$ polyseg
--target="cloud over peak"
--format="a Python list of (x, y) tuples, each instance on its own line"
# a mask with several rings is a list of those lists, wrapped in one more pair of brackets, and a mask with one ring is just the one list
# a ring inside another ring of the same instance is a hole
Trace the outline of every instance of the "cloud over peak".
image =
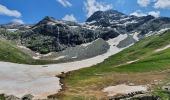
[(151, 11), (147, 13), (149, 14), (147, 15), (151, 15), (155, 17), (160, 17), (160, 11)]
[(87, 17), (91, 16), (94, 12), (99, 11), (105, 11), (113, 8), (111, 4), (106, 4), (102, 2), (98, 2), (95, 0), (86, 0), (85, 4), (84, 2), (86, 14)]
[(77, 20), (74, 16), (73, 14), (69, 15), (65, 15), (63, 19), (63, 20), (67, 21), (71, 21), (76, 22)]
[(160, 17), (160, 11), (151, 11), (147, 13), (144, 13), (140, 10), (138, 10), (134, 12), (129, 15), (133, 15), (139, 17), (150, 15), (151, 15), (157, 18), (158, 17)]
[(21, 13), (20, 12), (16, 10), (12, 10), (3, 5), (0, 4), (0, 14), (3, 15), (15, 17), (19, 18), (20, 16), (21, 18)]
[(12, 22), (15, 23), (20, 24), (24, 24), (23, 20), (19, 19), (13, 19)]
[(138, 10), (130, 14), (131, 15), (139, 17), (145, 16), (147, 15), (140, 10)]

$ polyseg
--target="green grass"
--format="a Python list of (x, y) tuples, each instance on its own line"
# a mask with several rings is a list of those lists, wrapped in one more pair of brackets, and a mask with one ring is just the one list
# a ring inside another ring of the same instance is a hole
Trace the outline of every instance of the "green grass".
[(0, 100), (5, 100), (5, 96), (2, 94), (0, 94)]
[(7, 40), (11, 40), (15, 41), (19, 39), (21, 35), (20, 33), (16, 32), (11, 32), (4, 29), (0, 29), (0, 36), (2, 36), (6, 38)]
[(10, 43), (12, 42), (2, 39), (0, 39), (0, 61), (10, 62), (22, 64), (32, 64), (34, 65), (45, 64), (58, 63), (62, 61), (58, 61), (42, 60), (35, 60), (28, 54), (24, 52), (17, 48), (16, 44), (14, 43)]
[[(76, 84), (78, 80), (79, 81), (89, 79), (93, 77), (96, 77), (96, 74), (103, 74), (113, 72), (147, 72), (154, 71), (163, 70), (167, 68), (170, 68), (170, 49), (158, 53), (154, 53), (154, 49), (155, 50), (162, 47), (168, 45), (166, 44), (170, 44), (170, 32), (169, 32), (162, 34), (163, 35), (149, 37), (144, 39), (132, 46), (117, 54), (110, 57), (104, 61), (104, 62), (88, 68), (86, 68), (73, 72), (71, 76), (66, 79), (67, 82)], [(137, 59), (141, 59), (141, 60), (135, 63), (127, 65), (119, 66), (121, 67), (114, 67), (117, 65), (128, 62), (129, 61), (135, 60)]]
[[(107, 75), (114, 73), (139, 73), (152, 72), (161, 71), (165, 70), (170, 69), (170, 49), (155, 53), (154, 51), (159, 48), (163, 47), (169, 44), (170, 44), (170, 32), (166, 32), (166, 33), (160, 35), (156, 35), (151, 37), (146, 38), (138, 42), (134, 45), (128, 48), (117, 54), (110, 57), (103, 62), (94, 66), (87, 68), (81, 69), (77, 71), (72, 72), (70, 76), (69, 76), (64, 79), (64, 83), (66, 83), (67, 87), (73, 89), (77, 90), (77, 88), (80, 92), (80, 87), (87, 87), (90, 85), (97, 85), (97, 84), (101, 85), (105, 84), (107, 80), (101, 80), (101, 76), (104, 77)], [(0, 40), (0, 61), (14, 62), (17, 63), (36, 64), (40, 64), (55, 63), (57, 62), (51, 61), (42, 61), (34, 60), (27, 54), (21, 51), (14, 45), (8, 42), (9, 41)], [(118, 65), (123, 64), (129, 61), (138, 60), (136, 59), (140, 59), (140, 60), (134, 63), (120, 66), (116, 67)], [(167, 94), (164, 93), (160, 90), (156, 90), (158, 91), (154, 93), (156, 94), (160, 94), (162, 97), (166, 98)], [(75, 97), (78, 99), (82, 98), (83, 100), (83, 96), (79, 96), (81, 97)]]
[[(102, 81), (100, 76), (101, 74), (103, 78), (104, 77), (109, 74), (111, 75), (113, 73), (138, 73), (153, 72), (157, 72), (169, 69), (170, 67), (170, 49), (165, 50), (160, 52), (154, 52), (155, 50), (170, 44), (170, 32), (166, 32), (166, 33), (160, 35), (156, 35), (151, 37), (146, 38), (138, 42), (134, 45), (128, 48), (117, 54), (110, 57), (103, 62), (94, 66), (87, 68), (81, 69), (77, 71), (72, 72), (71, 74), (64, 79), (64, 82), (68, 88), (74, 89), (78, 88), (92, 85), (96, 85), (96, 87), (98, 83), (101, 83), (101, 85), (104, 85), (106, 80)], [(136, 60), (139, 59), (141, 59), (135, 63), (123, 65), (119, 67), (115, 67), (115, 66), (126, 63), (126, 62)]]
[(160, 71), (165, 70), (170, 68), (170, 49), (168, 49), (159, 53), (152, 54), (149, 56), (137, 62), (130, 64), (115, 68), (114, 70), (120, 72), (141, 72), (156, 71)]
[(169, 83), (170, 80), (168, 76), (168, 79), (167, 79), (162, 83), (155, 87), (154, 92), (153, 90), (152, 94), (160, 97), (161, 99), (162, 100), (170, 100), (170, 91), (162, 90), (162, 87), (168, 83)]
[(18, 49), (17, 50), (16, 46), (5, 40), (0, 40), (0, 61), (14, 62), (17, 63), (30, 63), (32, 60), (32, 58), (28, 55), (22, 52)]

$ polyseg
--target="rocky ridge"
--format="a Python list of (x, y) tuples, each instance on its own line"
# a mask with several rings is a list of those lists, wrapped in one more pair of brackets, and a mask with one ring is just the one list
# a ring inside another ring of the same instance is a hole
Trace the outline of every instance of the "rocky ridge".
[[(114, 38), (121, 34), (128, 34), (128, 39), (126, 40), (127, 44), (119, 45), (120, 48), (126, 46), (130, 43), (136, 42), (136, 39), (133, 38), (134, 33), (139, 33), (135, 36), (140, 39), (146, 36), (149, 36), (158, 32), (162, 30), (165, 30), (170, 28), (170, 18), (164, 17), (162, 17), (156, 18), (150, 15), (141, 17), (131, 16), (122, 13), (115, 10), (109, 10), (107, 11), (99, 11), (95, 12), (92, 16), (89, 17), (85, 23), (81, 24), (74, 22), (65, 21), (57, 20), (55, 18), (47, 16), (35, 25), (29, 27), (25, 25), (25, 28), (19, 29), (16, 31), (21, 35), (17, 38), (20, 40), (20, 44), (21, 44), (27, 47), (36, 52), (38, 52), (44, 54), (51, 52), (59, 52), (65, 50), (66, 48), (73, 47), (86, 43), (88, 43), (100, 38), (106, 41), (107, 40)], [(11, 28), (9, 25), (4, 28)], [(1, 28), (5, 27), (1, 25)], [(20, 26), (24, 27), (24, 24)]]

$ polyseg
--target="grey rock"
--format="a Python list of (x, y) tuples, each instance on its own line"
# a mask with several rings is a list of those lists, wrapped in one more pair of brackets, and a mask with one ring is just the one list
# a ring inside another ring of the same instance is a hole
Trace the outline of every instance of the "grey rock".
[(20, 99), (23, 100), (32, 100), (34, 96), (31, 95), (31, 94), (27, 94), (25, 95)]
[[(39, 22), (33, 26), (30, 26), (30, 28), (26, 28), (20, 29), (17, 31), (19, 35), (16, 39), (17, 41), (21, 41), (21, 44), (29, 48), (34, 51), (44, 54), (51, 52), (58, 52), (68, 49), (66, 48), (74, 47), (80, 45), (84, 43), (88, 43), (100, 38), (104, 40), (106, 40), (111, 39), (116, 37), (120, 34), (130, 34), (135, 32), (139, 32), (139, 37), (142, 38), (147, 34), (150, 32), (154, 32), (153, 33), (165, 28), (170, 28), (170, 18), (164, 17), (162, 17), (156, 18), (150, 15), (141, 17), (131, 16), (129, 16), (120, 12), (113, 10), (109, 10), (107, 11), (98, 11), (88, 18), (85, 24), (80, 24), (75, 22), (56, 20), (55, 18), (47, 16)], [(122, 41), (118, 47), (122, 48), (130, 44), (130, 43), (137, 42), (131, 37), (127, 37), (129, 38), (123, 41)], [(2, 28), (10, 28), (10, 26), (5, 25), (1, 25)], [(12, 25), (13, 28), (16, 28), (13, 26), (20, 27), (18, 26), (16, 25)], [(0, 36), (2, 36), (1, 32), (0, 31)], [(11, 37), (6, 35), (5, 37)], [(23, 25), (19, 25), (21, 26), (25, 26)]]

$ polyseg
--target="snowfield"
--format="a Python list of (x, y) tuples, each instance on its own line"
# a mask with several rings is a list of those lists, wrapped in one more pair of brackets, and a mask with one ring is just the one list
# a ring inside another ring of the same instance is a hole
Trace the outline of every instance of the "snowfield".
[(126, 94), (140, 91), (146, 92), (147, 90), (147, 86), (141, 86), (143, 85), (135, 86), (130, 86), (123, 84), (115, 86), (110, 86), (106, 88), (103, 89), (103, 93), (104, 92), (108, 93), (108, 96), (114, 96), (118, 94)]
[(166, 46), (158, 49), (156, 50), (155, 51), (155, 52), (159, 52), (167, 49), (170, 48), (170, 44)]
[(58, 64), (40, 65), (32, 65), (18, 64), (6, 62), (0, 62), (0, 93), (4, 93), (8, 95), (14, 95), (18, 97), (21, 97), (26, 94), (32, 94), (34, 97), (34, 99), (45, 99), (49, 95), (58, 93), (62, 88), (60, 83), (60, 79), (57, 77), (54, 76), (61, 74), (61, 72), (67, 72), (80, 69), (82, 68), (89, 67), (96, 64), (103, 62), (106, 58), (119, 52), (126, 48), (121, 48), (121, 49), (116, 47), (119, 43), (121, 41), (127, 38), (127, 34), (122, 34), (124, 35), (120, 35), (117, 37), (108, 41), (110, 48), (107, 53), (91, 58), (85, 60), (72, 62)]

